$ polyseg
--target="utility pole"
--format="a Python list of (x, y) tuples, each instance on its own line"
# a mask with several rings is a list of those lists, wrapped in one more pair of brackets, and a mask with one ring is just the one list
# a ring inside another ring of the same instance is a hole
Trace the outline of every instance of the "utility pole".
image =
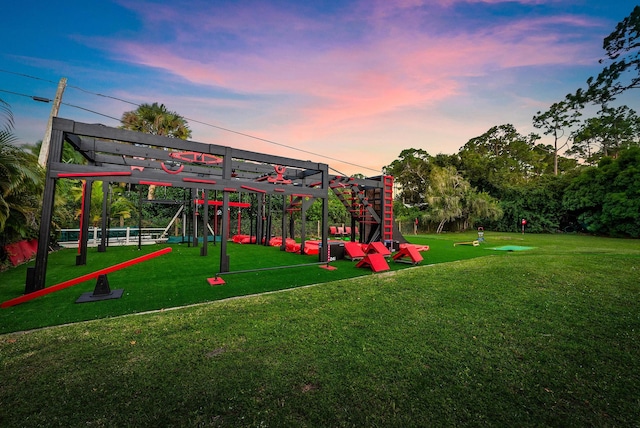
[(62, 100), (62, 98), (67, 82), (67, 78), (62, 78), (60, 79), (50, 115), (48, 122), (47, 128), (42, 143), (40, 150), (38, 161), (42, 167), (46, 167), (51, 137), (52, 130), (52, 126), (53, 118), (57, 117)]

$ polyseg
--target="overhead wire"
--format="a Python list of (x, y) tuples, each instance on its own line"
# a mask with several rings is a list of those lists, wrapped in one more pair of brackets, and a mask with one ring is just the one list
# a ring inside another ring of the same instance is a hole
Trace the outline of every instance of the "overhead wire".
[[(331, 160), (359, 168), (377, 172), (382, 172), (379, 170), (326, 155), (321, 154), (260, 137), (227, 128), (187, 117), (183, 116), (185, 120), (238, 135), (286, 148), (322, 158)], [(95, 92), (73, 85), (66, 84), (68, 88), (75, 89), (88, 94), (111, 99), (138, 107), (140, 107), (140, 104), (120, 98)], [(0, 69), (0, 72), (47, 82), (49, 83), (56, 84), (54, 81), (26, 74)], [(79, 106), (63, 102), (60, 104), (82, 110), (105, 117), (118, 121), (120, 121), (120, 119)], [(34, 99), (35, 101), (46, 102), (53, 101), (46, 98), (27, 95), (0, 89), (0, 92), (4, 92), (27, 97)], [(337, 172), (341, 175), (345, 175), (332, 168), (331, 169)]]
[[(0, 89), (0, 92), (8, 93), (13, 95), (20, 96), (33, 99), (35, 101), (47, 103), (54, 101), (48, 98), (25, 94), (7, 90), (3, 89)], [(116, 121), (120, 121), (120, 119), (106, 114), (102, 113), (80, 106), (65, 102), (62, 102), (59, 104), (82, 110), (98, 115), (112, 119)]]

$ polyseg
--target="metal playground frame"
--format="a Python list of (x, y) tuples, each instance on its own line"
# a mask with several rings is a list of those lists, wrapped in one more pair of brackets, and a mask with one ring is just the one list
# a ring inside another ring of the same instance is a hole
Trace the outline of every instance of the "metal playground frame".
[[(88, 182), (101, 181), (106, 185), (110, 182), (120, 182), (143, 185), (169, 186), (204, 191), (204, 218), (207, 218), (208, 198), (210, 190), (222, 192), (222, 211), (226, 213), (230, 205), (229, 194), (239, 191), (253, 193), (264, 199), (266, 193), (300, 199), (303, 214), (315, 199), (322, 199), (322, 247), (327, 249), (328, 235), (328, 195), (330, 179), (327, 164), (265, 154), (224, 146), (153, 135), (95, 124), (82, 123), (62, 118), (54, 118), (47, 162), (41, 221), (35, 266), (28, 269), (24, 293), (30, 293), (44, 288), (45, 284), (56, 183), (58, 179), (80, 179)], [(69, 164), (61, 162), (64, 142), (68, 143), (88, 161), (86, 165)], [(229, 272), (229, 257), (227, 253), (227, 241), (221, 240), (219, 272)], [(86, 239), (81, 239), (77, 265), (86, 263)], [(230, 226), (228, 216), (222, 216), (222, 235), (226, 236)], [(80, 221), (84, 237), (88, 232), (88, 215)], [(103, 236), (106, 236), (106, 204), (103, 204)], [(90, 203), (90, 190), (83, 195), (83, 203)], [(301, 239), (303, 246), (305, 239), (304, 214)], [(327, 261), (328, 254), (320, 254), (320, 261)], [(206, 245), (206, 226), (203, 230)], [(257, 222), (263, 217), (258, 213)]]

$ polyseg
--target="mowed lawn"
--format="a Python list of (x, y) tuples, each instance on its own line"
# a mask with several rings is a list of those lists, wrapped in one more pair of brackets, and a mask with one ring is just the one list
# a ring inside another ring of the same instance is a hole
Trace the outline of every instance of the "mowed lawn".
[[(323, 426), (637, 426), (640, 419), (640, 241), (565, 235), (486, 234), (487, 243), (480, 247), (453, 246), (454, 242), (472, 240), (474, 235), (412, 236), (411, 241), (432, 246), (421, 266), (325, 282), (315, 285), (145, 314), (116, 317), (0, 336), (0, 426)], [(505, 245), (534, 247), (526, 251), (505, 252), (489, 249)], [(259, 273), (251, 281), (271, 291), (265, 273)], [(444, 260), (443, 253), (457, 254), (464, 260)], [(232, 289), (232, 275), (224, 286)], [(159, 285), (163, 282), (148, 272)]]

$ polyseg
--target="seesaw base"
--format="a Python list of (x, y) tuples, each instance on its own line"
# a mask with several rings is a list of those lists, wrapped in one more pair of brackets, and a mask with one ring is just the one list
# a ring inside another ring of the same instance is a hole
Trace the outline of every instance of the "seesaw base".
[(82, 303), (99, 301), (113, 299), (118, 299), (122, 297), (124, 289), (117, 289), (112, 291), (108, 294), (94, 294), (94, 292), (88, 292), (84, 293), (77, 299), (75, 303)]

